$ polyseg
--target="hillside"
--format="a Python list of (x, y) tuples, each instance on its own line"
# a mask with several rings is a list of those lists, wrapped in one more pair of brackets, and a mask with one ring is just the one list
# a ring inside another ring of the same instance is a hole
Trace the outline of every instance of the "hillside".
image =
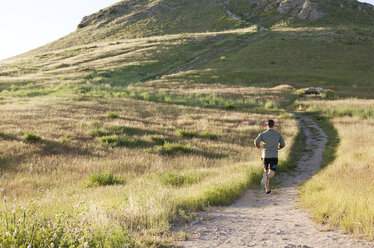
[(280, 23), (285, 23), (290, 27), (310, 26), (319, 27), (336, 27), (348, 25), (354, 25), (370, 27), (374, 24), (374, 7), (369, 4), (362, 3), (352, 0), (316, 0), (312, 1), (308, 0), (255, 0), (251, 1), (243, 0), (203, 0), (199, 1), (191, 0), (143, 0), (139, 1), (125, 0), (91, 15), (83, 18), (76, 31), (65, 37), (46, 46), (41, 50), (67, 48), (73, 46), (87, 44), (104, 40), (138, 38), (156, 36), (168, 34), (211, 32), (227, 30), (255, 25), (261, 27), (269, 28)]
[[(253, 140), (264, 127), (264, 121), (272, 117), (287, 141), (287, 148), (281, 152), (279, 172), (292, 169), (301, 152), (303, 136), (291, 111), (297, 110), (311, 112), (328, 130), (330, 118), (338, 116), (339, 131), (344, 130), (345, 117), (351, 122), (372, 118), (372, 102), (374, 86), (374, 6), (355, 1), (291, 0), (277, 1), (211, 0), (126, 0), (84, 18), (74, 32), (56, 41), (24, 54), (0, 62), (0, 141), (0, 194), (8, 199), (0, 204), (0, 247), (51, 247), (101, 247), (169, 247), (178, 239), (188, 236), (182, 232), (177, 237), (171, 233), (171, 224), (179, 221), (187, 224), (195, 221), (194, 211), (231, 203), (250, 187), (256, 188), (262, 172), (258, 162), (259, 152), (252, 146)], [(354, 210), (348, 222), (342, 221), (351, 201), (346, 198), (347, 209), (337, 210), (330, 201), (328, 211), (318, 209), (318, 203), (304, 204), (317, 207), (316, 213), (327, 220), (331, 213), (338, 213), (332, 225), (339, 226), (341, 222), (345, 230), (367, 239), (373, 239), (372, 228), (361, 229), (360, 225), (374, 223), (371, 217), (362, 222), (354, 215), (362, 209)], [(302, 88), (308, 85), (332, 90), (315, 97), (304, 97)], [(337, 133), (330, 130), (332, 142), (323, 163), (332, 162), (337, 150)], [(365, 181), (355, 178), (345, 179), (373, 188), (368, 176)], [(357, 97), (358, 103), (353, 104), (345, 98)], [(366, 161), (356, 154), (357, 159), (351, 161)]]
[[(148, 83), (154, 85), (161, 81), (183, 81), (186, 76), (191, 81), (207, 84), (266, 86), (274, 86), (278, 84), (287, 84), (297, 87), (315, 86), (334, 89), (339, 95), (346, 96), (371, 97), (370, 90), (372, 86), (373, 70), (373, 43), (374, 37), (373, 20), (373, 6), (352, 1), (324, 1), (313, 3), (309, 15), (316, 16), (315, 12), (321, 13), (320, 18), (313, 20), (304, 20), (300, 18), (309, 4), (306, 0), (280, 1), (269, 5), (268, 1), (259, 1), (249, 6), (239, 1), (164, 1), (124, 1), (83, 19), (79, 29), (57, 41), (12, 59), (0, 66), (1, 88), (5, 90), (2, 95), (9, 95), (9, 82), (13, 82), (11, 92), (17, 95), (16, 91), (22, 91), (25, 84), (39, 95), (54, 94), (58, 91), (70, 92), (83, 87), (88, 94), (93, 89), (85, 84), (87, 79), (102, 91), (117, 91), (134, 83)], [(179, 71), (186, 71), (180, 80)], [(103, 87), (109, 82), (114, 88)], [(125, 25), (118, 21), (123, 19), (127, 20)], [(272, 9), (268, 14), (264, 14), (265, 9)]]

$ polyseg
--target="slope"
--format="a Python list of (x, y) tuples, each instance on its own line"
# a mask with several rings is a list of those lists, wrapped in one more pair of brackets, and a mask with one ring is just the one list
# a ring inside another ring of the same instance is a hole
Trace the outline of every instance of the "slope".
[[(16, 232), (13, 246), (28, 245), (35, 225), (43, 225), (33, 243), (42, 247), (51, 245), (44, 242), (68, 242), (71, 236), (85, 238), (81, 246), (87, 242), (93, 247), (101, 242), (110, 247), (122, 247), (126, 244), (147, 247), (170, 244), (169, 226), (177, 217), (190, 222), (194, 217), (190, 211), (213, 205), (228, 204), (259, 179), (260, 169), (254, 159), (259, 154), (247, 145), (262, 128), (263, 119), (274, 118), (290, 144), (295, 142), (298, 132), (295, 120), (284, 109), (291, 107), (295, 99), (302, 100), (294, 91), (298, 88), (313, 85), (336, 90), (336, 95), (372, 98), (373, 83), (373, 28), (371, 24), (371, 7), (350, 1), (341, 2), (345, 7), (332, 10), (340, 2), (332, 1), (320, 2), (316, 9), (326, 14), (315, 20), (302, 20), (307, 1), (280, 1), (268, 9), (267, 1), (256, 1), (256, 6), (248, 5), (248, 1), (124, 1), (84, 19), (79, 29), (60, 40), (30, 52), (0, 63), (1, 145), (0, 169), (2, 194), (13, 200), (1, 207), (2, 226), (2, 242), (8, 241), (7, 233), (14, 233), (17, 223), (12, 219), (24, 215), (23, 209), (15, 206), (27, 206), (30, 198), (39, 200), (37, 205), (29, 204), (24, 232)], [(283, 168), (292, 167), (291, 145), (282, 156)], [(59, 223), (65, 223), (57, 239), (49, 235)], [(126, 27), (116, 22), (128, 16)], [(68, 223), (74, 223), (76, 232), (72, 233)]]
[(241, 0), (234, 1), (228, 0), (204, 0), (200, 1), (190, 0), (145, 0), (139, 1), (125, 0), (91, 15), (83, 18), (76, 31), (59, 40), (37, 50), (38, 52), (71, 47), (71, 46), (82, 45), (105, 40), (137, 38), (172, 34), (202, 32), (213, 32), (256, 25), (268, 28), (283, 22), (292, 27), (299, 26), (329, 27), (348, 26), (365, 26), (370, 27), (374, 24), (373, 6), (355, 1), (347, 0), (332, 1), (288, 0), (273, 1), (269, 0), (255, 0), (251, 1)]

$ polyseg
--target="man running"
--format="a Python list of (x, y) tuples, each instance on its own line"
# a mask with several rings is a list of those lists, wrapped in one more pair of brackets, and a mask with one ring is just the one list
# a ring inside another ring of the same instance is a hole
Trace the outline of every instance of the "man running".
[(270, 179), (274, 177), (275, 173), (278, 163), (278, 150), (282, 149), (286, 145), (283, 136), (278, 132), (273, 129), (275, 124), (273, 120), (268, 120), (266, 124), (268, 129), (258, 135), (254, 142), (256, 147), (262, 151), (262, 156), (261, 158), (263, 162), (264, 171), (263, 178), (261, 182), (262, 185), (265, 186), (266, 194), (271, 194), (269, 183)]

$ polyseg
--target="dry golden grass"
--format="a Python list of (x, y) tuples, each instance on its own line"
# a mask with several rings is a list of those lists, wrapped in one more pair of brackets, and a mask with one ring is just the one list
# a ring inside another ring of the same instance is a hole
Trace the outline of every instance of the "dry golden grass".
[(330, 117), (345, 116), (357, 117), (366, 119), (367, 118), (374, 118), (374, 100), (368, 99), (363, 99), (349, 98), (351, 99), (331, 100), (307, 100), (301, 101), (296, 103), (299, 109), (304, 109), (308, 111), (316, 111), (321, 113)]
[[(331, 228), (338, 227), (347, 233), (351, 233), (356, 236), (370, 240), (374, 240), (374, 183), (373, 179), (374, 171), (374, 154), (372, 146), (374, 139), (374, 121), (357, 118), (347, 117), (338, 117), (333, 119), (333, 125), (337, 129), (342, 144), (339, 146), (336, 160), (321, 171), (303, 186), (302, 200), (302, 204), (309, 207), (316, 221), (326, 224)], [(371, 102), (359, 101), (353, 100), (353, 104), (358, 104), (362, 106)], [(343, 101), (344, 104), (350, 105), (352, 100)], [(339, 102), (330, 104), (340, 106)]]
[[(0, 186), (10, 206), (24, 205), (32, 198), (38, 197), (42, 213), (50, 219), (57, 213), (70, 212), (77, 208), (85, 211), (90, 221), (99, 226), (109, 226), (114, 222), (134, 229), (139, 228), (147, 233), (159, 234), (167, 231), (170, 223), (176, 216), (178, 208), (191, 209), (201, 209), (209, 204), (229, 202), (247, 187), (251, 177), (261, 171), (258, 151), (253, 148), (253, 140), (264, 128), (264, 119), (273, 118), (278, 123), (277, 128), (284, 134), (289, 146), (280, 156), (284, 161), (298, 129), (296, 122), (292, 119), (280, 119), (277, 115), (251, 114), (229, 110), (209, 109), (118, 98), (108, 99), (87, 99), (48, 97), (23, 99), (9, 98), (0, 100), (2, 105), (0, 112), (1, 119), (0, 146), (1, 181)], [(132, 147), (104, 147), (97, 138), (90, 136), (92, 130), (110, 127), (124, 127), (128, 137), (142, 141), (141, 145)], [(114, 175), (124, 178), (125, 184), (90, 188), (85, 188), (84, 184), (91, 173), (101, 173), (110, 170)], [(157, 145), (152, 136), (191, 146), (193, 152), (172, 154), (168, 156), (152, 152)], [(199, 180), (178, 187), (163, 184), (160, 180), (160, 173), (166, 173), (172, 170), (178, 172), (186, 171)], [(26, 142), (23, 135), (29, 131), (41, 137), (40, 142)], [(186, 138), (177, 133), (179, 129), (189, 130), (196, 133), (196, 137)], [(222, 196), (217, 195), (217, 187), (226, 188), (228, 193)], [(107, 118), (107, 112), (118, 113), (118, 118)]]

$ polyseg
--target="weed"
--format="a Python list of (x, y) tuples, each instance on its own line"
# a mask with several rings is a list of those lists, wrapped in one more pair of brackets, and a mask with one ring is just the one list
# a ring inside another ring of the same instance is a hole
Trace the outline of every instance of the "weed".
[(207, 131), (203, 132), (200, 136), (200, 137), (212, 140), (216, 140), (220, 137), (218, 135)]
[(181, 137), (187, 138), (191, 138), (196, 137), (198, 136), (197, 132), (192, 130), (178, 129), (177, 132)]
[(235, 109), (236, 107), (234, 103), (226, 101), (224, 105), (225, 109)]
[(107, 135), (107, 133), (104, 129), (100, 128), (101, 129), (95, 129), (88, 132), (88, 135), (92, 137), (101, 137)]
[(167, 138), (163, 136), (157, 135), (153, 135), (150, 137), (152, 141), (158, 145), (162, 145), (162, 146), (167, 142), (168, 142)]
[(96, 129), (98, 129), (102, 127), (103, 125), (104, 124), (100, 121), (98, 120), (94, 120), (90, 122), (90, 126), (91, 126)]
[(29, 133), (25, 133), (24, 138), (23, 136), (24, 141), (29, 142), (37, 142), (41, 141), (41, 137), (31, 132), (27, 132)]
[(273, 101), (269, 100), (267, 102), (266, 100), (265, 106), (264, 104), (265, 109), (277, 109), (278, 107), (277, 103)]
[(145, 141), (140, 139), (132, 138), (129, 137), (125, 135), (120, 136), (116, 135), (112, 135), (108, 136), (103, 136), (98, 139), (100, 143), (101, 143), (106, 147), (126, 147), (130, 148), (143, 147), (147, 146), (149, 144)]
[(178, 234), (178, 238), (181, 240), (185, 240), (183, 241), (189, 240), (189, 235), (185, 232), (181, 230), (180, 230)]
[(189, 213), (188, 213), (184, 210), (183, 209), (179, 209), (178, 212), (179, 217), (181, 217), (184, 221), (185, 223), (189, 223), (193, 222), (196, 218), (196, 214), (191, 212)]
[(202, 179), (203, 175), (204, 174), (193, 171), (188, 170), (182, 171), (170, 170), (172, 171), (166, 171), (159, 173), (159, 180), (162, 184), (166, 185), (170, 185), (178, 187), (180, 187), (184, 185), (193, 184), (200, 181)]
[(60, 139), (61, 142), (66, 144), (67, 143), (73, 138), (73, 136), (68, 134), (67, 134), (62, 137)]
[(87, 214), (75, 208), (70, 214), (58, 214), (52, 219), (46, 220), (43, 215), (39, 213), (38, 201), (32, 200), (29, 205), (25, 208), (10, 209), (4, 200), (0, 205), (0, 245), (6, 247), (107, 247), (120, 248), (125, 247), (134, 247), (135, 243), (129, 236), (128, 231), (124, 228), (113, 226), (104, 231), (87, 222)]
[(109, 118), (118, 118), (119, 116), (119, 114), (117, 112), (109, 111), (106, 113), (106, 117)]
[(90, 187), (104, 186), (113, 185), (121, 185), (125, 184), (125, 181), (122, 177), (114, 176), (112, 172), (111, 171), (107, 171), (103, 173), (94, 173), (88, 176), (87, 181), (86, 179), (85, 187), (89, 188)]
[(122, 141), (120, 137), (116, 135), (112, 135), (110, 136), (103, 136), (99, 138), (99, 142), (103, 144), (105, 146), (116, 147), (120, 146)]
[(174, 155), (180, 153), (180, 152), (185, 153), (190, 153), (193, 151), (191, 147), (191, 145), (185, 145), (178, 143), (173, 143), (165, 142), (163, 146), (157, 146), (155, 150), (154, 148), (152, 151), (163, 155)]

